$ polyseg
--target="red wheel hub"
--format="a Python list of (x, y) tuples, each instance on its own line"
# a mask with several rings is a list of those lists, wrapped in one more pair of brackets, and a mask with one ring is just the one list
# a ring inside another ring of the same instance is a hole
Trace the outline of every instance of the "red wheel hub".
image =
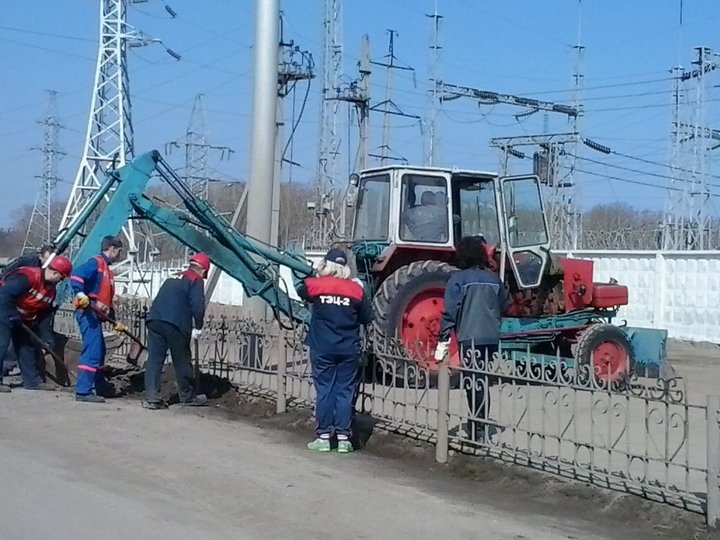
[[(437, 364), (434, 358), (434, 352), (437, 345), (437, 340), (441, 327), (441, 317), (444, 306), (443, 296), (445, 288), (436, 287), (422, 290), (408, 302), (400, 322), (399, 334), (404, 346), (411, 358), (420, 364), (432, 370), (437, 370)], [(453, 334), (451, 340), (449, 352), (451, 365), (458, 365), (459, 361), (457, 344)]]
[(621, 344), (614, 341), (606, 341), (596, 346), (592, 353), (592, 365), (596, 377), (607, 382), (614, 382), (621, 378), (626, 374), (629, 363), (629, 359), (627, 351)]

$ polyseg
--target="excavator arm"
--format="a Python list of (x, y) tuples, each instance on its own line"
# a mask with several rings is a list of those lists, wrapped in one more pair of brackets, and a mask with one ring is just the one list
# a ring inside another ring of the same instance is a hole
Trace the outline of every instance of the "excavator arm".
[[(80, 233), (93, 215), (97, 214), (97, 218), (89, 229), (74, 260), (81, 261), (91, 257), (104, 236), (118, 233), (128, 218), (146, 219), (190, 249), (207, 254), (213, 264), (241, 283), (248, 296), (258, 296), (268, 303), (278, 319), (282, 315), (296, 322), (308, 322), (310, 313), (305, 305), (292, 299), (281, 287), (278, 268), (282, 265), (290, 268), (296, 281), (312, 275), (313, 269), (311, 263), (303, 257), (266, 244), (239, 232), (206, 201), (197, 198), (162, 158), (158, 151), (154, 151), (143, 155), (108, 175), (108, 180), (77, 216), (60, 234), (55, 243), (57, 253), (63, 252)], [(185, 212), (160, 206), (143, 194), (148, 183), (154, 173), (178, 194), (185, 208)], [(101, 212), (96, 212), (107, 198)]]

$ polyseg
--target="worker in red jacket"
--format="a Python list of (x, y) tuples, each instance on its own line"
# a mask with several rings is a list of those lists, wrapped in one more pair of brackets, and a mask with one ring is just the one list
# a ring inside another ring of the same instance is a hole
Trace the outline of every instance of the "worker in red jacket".
[(332, 248), (318, 265), (316, 277), (307, 278), (297, 290), (299, 296), (312, 304), (312, 315), (306, 340), (309, 349), (313, 383), (316, 393), (316, 439), (307, 445), (309, 450), (327, 453), (331, 448), (330, 440), (333, 435), (337, 438), (337, 450), (341, 453), (350, 453), (353, 449), (350, 439), (353, 404), (359, 364), (361, 327), (373, 321), (372, 308), (360, 282), (351, 278), (351, 272), (344, 251)]
[[(54, 349), (54, 341), (52, 325), (53, 302), (56, 294), (56, 284), (69, 276), (72, 270), (72, 263), (65, 256), (56, 256), (51, 259), (46, 268), (34, 267), (21, 267), (8, 273), (0, 283), (0, 352), (0, 373), (2, 373), (4, 357), (12, 340), (20, 369), (24, 388), (36, 390), (52, 390), (55, 386), (43, 382), (38, 369), (33, 341), (22, 326), (24, 325), (41, 338), (49, 349)], [(11, 391), (8, 386), (0, 384), (0, 393), (7, 393)]]
[(200, 339), (205, 310), (204, 280), (210, 267), (210, 260), (205, 253), (198, 253), (189, 258), (189, 268), (183, 272), (165, 280), (152, 303), (147, 319), (148, 331), (148, 358), (145, 364), (145, 382), (146, 408), (154, 410), (167, 408), (167, 404), (161, 398), (161, 376), (168, 350), (170, 351), (178, 387), (180, 404), (187, 406), (201, 406), (206, 404), (208, 398), (203, 394), (195, 394), (194, 374), (191, 358), (190, 344), (192, 339)]
[[(107, 236), (102, 240), (100, 253), (76, 268), (71, 277), (71, 285), (75, 295), (73, 303), (76, 308), (75, 316), (82, 336), (83, 346), (77, 368), (76, 401), (100, 403), (105, 401), (104, 397), (97, 394), (98, 387), (102, 388), (106, 382), (101, 371), (104, 365), (106, 351), (102, 325), (108, 318), (113, 319), (114, 277), (109, 265), (122, 260), (123, 243), (119, 237)], [(121, 324), (115, 324), (115, 330), (122, 331), (125, 327)]]

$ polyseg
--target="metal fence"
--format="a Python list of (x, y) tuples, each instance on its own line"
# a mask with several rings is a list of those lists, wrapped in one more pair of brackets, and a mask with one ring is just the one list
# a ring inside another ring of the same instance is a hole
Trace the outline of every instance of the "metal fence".
[[(581, 481), (634, 494), (705, 514), (712, 525), (720, 512), (720, 398), (710, 396), (705, 405), (689, 404), (683, 379), (645, 379), (633, 375), (611, 384), (588, 366), (570, 367), (560, 359), (539, 361), (527, 352), (496, 352), (473, 349), (466, 351), (461, 366), (442, 365), (434, 372), (407, 360), (401, 343), (374, 340), (371, 335), (364, 342), (356, 410), (374, 417), (377, 426), (434, 443), (438, 462), (447, 462), (449, 450), (493, 457)], [(226, 378), (253, 392), (274, 397), (279, 413), (290, 406), (312, 406), (314, 396), (308, 352), (303, 344), (304, 329), (269, 327), (226, 313), (210, 313), (197, 352), (202, 370)], [(122, 304), (116, 316), (144, 337), (146, 306), (137, 301)], [(70, 319), (58, 315), (61, 328)]]

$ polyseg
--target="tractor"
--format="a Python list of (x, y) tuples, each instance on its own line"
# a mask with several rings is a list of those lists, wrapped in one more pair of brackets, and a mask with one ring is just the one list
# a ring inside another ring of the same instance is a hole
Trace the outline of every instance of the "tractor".
[[(555, 366), (559, 358), (564, 366), (587, 365), (603, 382), (614, 383), (633, 373), (655, 377), (665, 357), (666, 331), (615, 326), (612, 322), (621, 306), (628, 304), (628, 288), (618, 283), (594, 283), (593, 261), (558, 257), (549, 251), (551, 245), (538, 176), (499, 177), (495, 173), (393, 165), (366, 170), (350, 176), (349, 202), (355, 207), (351, 247), (358, 275), (368, 286), (376, 316), (374, 330), (376, 338), (399, 339), (408, 359), (434, 373), (438, 369), (433, 354), (439, 334), (445, 284), (455, 268), (455, 243), (464, 236), (482, 236), (493, 268), (499, 273), (511, 293), (511, 306), (501, 325), (501, 348), (510, 360), (524, 361), (530, 351), (533, 361)], [(453, 338), (450, 345), (451, 367), (460, 363), (457, 344)]]

